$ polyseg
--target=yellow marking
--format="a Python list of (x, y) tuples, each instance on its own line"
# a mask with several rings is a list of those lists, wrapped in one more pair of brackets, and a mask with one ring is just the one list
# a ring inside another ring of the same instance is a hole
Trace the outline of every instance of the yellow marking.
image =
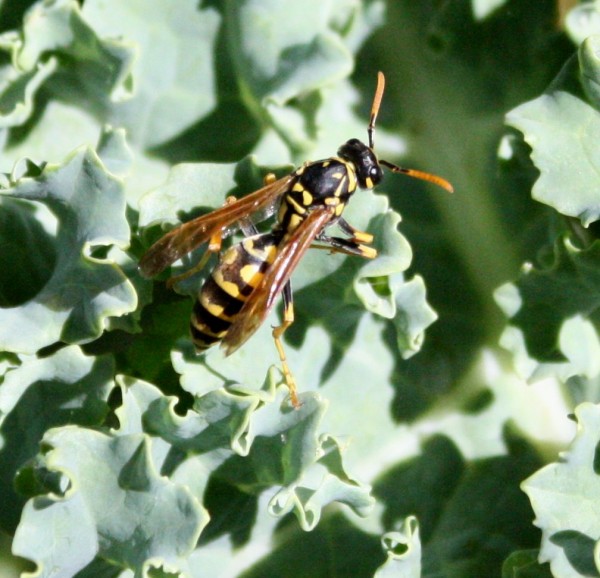
[(285, 197), (287, 203), (292, 206), (297, 213), (302, 214), (306, 213), (306, 209), (294, 200), (292, 196), (290, 195), (286, 195), (286, 199)]
[(296, 214), (292, 214), (290, 218), (289, 225), (289, 230), (290, 232), (294, 230), (301, 224), (303, 220), (301, 216)]
[(378, 253), (376, 249), (372, 247), (363, 245), (361, 244), (362, 245), (358, 245), (358, 247), (361, 252), (361, 256), (365, 258), (372, 259), (376, 257)]
[(223, 313), (224, 309), (224, 306), (209, 302), (205, 302), (207, 303), (202, 303), (206, 310), (214, 316), (220, 318)]
[(338, 179), (342, 179), (344, 175), (344, 173), (340, 172), (336, 172), (331, 175), (332, 177)]
[(222, 339), (227, 333), (227, 329), (219, 332), (215, 332), (211, 331), (209, 327), (205, 324), (200, 322), (192, 315), (191, 322), (195, 329), (207, 336)]
[(337, 216), (341, 216), (345, 208), (345, 204), (344, 203), (340, 203), (335, 209), (335, 215)]
[(227, 330), (221, 331), (216, 333), (210, 330), (207, 326), (203, 325), (201, 327), (197, 327), (195, 326), (197, 330), (206, 336), (221, 339), (227, 334)]
[(342, 192), (343, 192), (346, 181), (345, 179), (344, 179), (340, 181), (340, 182), (334, 193), (335, 196), (337, 197), (341, 196)]
[(265, 186), (266, 185), (271, 184), (277, 180), (275, 174), (270, 172), (266, 174), (263, 180)]
[(221, 263), (223, 264), (230, 265), (234, 264), (238, 256), (238, 251), (236, 246), (234, 245), (227, 250), (221, 257)]
[(268, 252), (265, 251), (264, 248), (257, 248), (253, 240), (248, 238), (247, 238), (242, 241), (243, 248), (253, 257), (261, 261), (265, 260), (267, 258)]
[(259, 283), (263, 276), (260, 272), (258, 266), (249, 264), (242, 267), (239, 273), (242, 280), (250, 286), (255, 287)]
[(292, 191), (297, 192), (302, 192), (304, 189), (303, 185), (299, 182), (297, 182), (293, 185), (292, 190)]
[(254, 243), (251, 239), (245, 239), (242, 243), (243, 247), (248, 253), (250, 255), (261, 262), (265, 262), (269, 264), (273, 262), (275, 257), (277, 253), (277, 246), (272, 244), (267, 245), (261, 248), (257, 248)]
[(277, 220), (278, 222), (282, 222), (285, 216), (287, 211), (287, 207), (285, 203), (282, 202), (279, 207), (277, 215)]
[(324, 203), (329, 206), (336, 207), (340, 204), (340, 199), (337, 197), (328, 197), (324, 199)]
[(239, 288), (234, 282), (228, 281), (224, 279), (221, 271), (217, 267), (217, 269), (213, 271), (212, 276), (217, 285), (226, 293), (231, 296), (244, 302), (246, 299), (240, 292)]
[(303, 205), (307, 207), (311, 205), (313, 201), (313, 196), (308, 190), (304, 190), (302, 196), (302, 201)]
[(334, 160), (338, 162), (343, 165), (346, 169), (348, 171), (353, 171), (354, 169), (353, 164), (346, 160), (340, 157), (332, 157), (332, 160)]
[(274, 261), (277, 254), (277, 247), (274, 245), (270, 245), (267, 250), (266, 252), (265, 259), (264, 259), (268, 264), (272, 264)]
[(233, 320), (232, 316), (225, 314), (225, 307), (212, 302), (209, 294), (204, 293), (200, 293), (200, 304), (210, 313), (216, 317), (225, 321), (231, 321)]
[(354, 230), (353, 235), (353, 240), (357, 242), (362, 243), (371, 244), (373, 241), (374, 237), (373, 235), (369, 233), (356, 230)]
[(322, 162), (322, 167), (328, 167), (330, 164), (330, 160), (327, 160)]
[(356, 175), (354, 169), (347, 167), (348, 181), (348, 192), (352, 193), (356, 190), (357, 186), (357, 182)]
[(372, 179), (369, 177), (368, 176), (365, 180), (366, 187), (369, 189), (372, 189), (374, 185)]

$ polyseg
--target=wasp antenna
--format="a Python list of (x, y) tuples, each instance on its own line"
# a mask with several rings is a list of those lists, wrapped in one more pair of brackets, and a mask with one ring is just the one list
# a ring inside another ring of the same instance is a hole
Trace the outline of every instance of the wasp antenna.
[(377, 85), (371, 109), (370, 120), (368, 128), (368, 134), (369, 146), (372, 150), (374, 147), (374, 141), (373, 137), (376, 119), (377, 118), (382, 98), (385, 86), (385, 78), (383, 72), (378, 71)]
[(379, 160), (380, 164), (385, 166), (395, 173), (402, 173), (412, 177), (427, 181), (437, 185), (449, 192), (453, 193), (455, 188), (445, 179), (439, 176), (418, 170), (400, 167), (384, 160)]

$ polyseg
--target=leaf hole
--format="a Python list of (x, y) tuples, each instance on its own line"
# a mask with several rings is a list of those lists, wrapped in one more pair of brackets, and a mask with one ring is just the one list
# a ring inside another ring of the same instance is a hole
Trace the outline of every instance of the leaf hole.
[(405, 543), (399, 540), (387, 537), (383, 539), (384, 547), (387, 551), (398, 557), (399, 557), (407, 553), (408, 549), (408, 545)]
[(389, 297), (391, 294), (389, 283), (389, 276), (377, 276), (375, 277), (369, 277), (366, 279), (372, 289), (374, 293), (380, 297)]

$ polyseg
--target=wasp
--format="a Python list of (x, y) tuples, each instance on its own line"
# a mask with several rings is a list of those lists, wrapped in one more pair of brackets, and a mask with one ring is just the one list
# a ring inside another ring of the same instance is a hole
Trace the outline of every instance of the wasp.
[[(312, 246), (369, 259), (377, 257), (377, 251), (373, 246), (373, 235), (356, 229), (344, 219), (343, 212), (348, 202), (357, 189), (372, 189), (382, 181), (384, 167), (395, 173), (401, 173), (431, 182), (452, 193), (453, 189), (448, 181), (435, 175), (398, 166), (376, 157), (374, 150), (375, 124), (384, 91), (385, 76), (379, 71), (368, 127), (368, 145), (355, 138), (349, 140), (338, 149), (336, 156), (323, 160), (305, 163), (289, 175), (279, 179), (269, 174), (262, 188), (240, 199), (230, 198), (222, 207), (179, 226), (165, 235), (149, 248), (140, 261), (140, 271), (146, 277), (152, 277), (188, 253), (204, 244), (209, 245), (198, 265), (180, 277), (187, 276), (205, 265), (210, 254), (219, 253), (219, 260), (200, 289), (193, 310), (190, 326), (191, 335), (196, 348), (200, 352), (219, 342), (229, 356), (249, 339), (264, 321), (281, 294), (284, 306), (282, 324), (273, 328), (273, 336), (292, 404), (296, 408), (300, 407), (295, 380), (288, 366), (281, 338), (294, 320), (291, 275), (307, 250)], [(221, 241), (238, 229), (244, 234), (243, 240), (221, 252)], [(274, 224), (268, 232), (259, 233), (254, 224), (263, 218), (275, 214)], [(342, 237), (328, 235), (327, 230), (335, 223), (346, 236)]]

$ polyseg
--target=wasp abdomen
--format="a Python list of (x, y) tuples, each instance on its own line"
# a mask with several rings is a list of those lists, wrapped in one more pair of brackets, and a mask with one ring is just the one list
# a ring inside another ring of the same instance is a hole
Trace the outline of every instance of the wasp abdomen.
[(191, 334), (197, 350), (205, 350), (223, 339), (237, 314), (249, 296), (259, 284), (268, 268), (274, 261), (281, 236), (278, 232), (270, 232), (249, 237), (226, 250), (220, 257), (219, 261), (200, 290), (193, 312), (190, 324)]

